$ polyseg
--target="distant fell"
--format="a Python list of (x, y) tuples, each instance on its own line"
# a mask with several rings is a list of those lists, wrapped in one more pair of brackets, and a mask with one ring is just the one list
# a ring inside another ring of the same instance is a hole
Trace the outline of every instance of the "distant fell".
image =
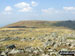
[(11, 24), (10, 24), (4, 27), (7, 28), (41, 28), (54, 27), (62, 27), (71, 29), (75, 29), (75, 21), (67, 20), (69, 21), (21, 21)]

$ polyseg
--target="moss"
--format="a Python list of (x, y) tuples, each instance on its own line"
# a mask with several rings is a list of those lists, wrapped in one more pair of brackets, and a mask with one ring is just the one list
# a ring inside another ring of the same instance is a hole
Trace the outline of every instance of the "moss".
[(70, 39), (75, 40), (75, 38), (73, 37), (67, 37), (67, 39)]
[(0, 51), (4, 51), (6, 49), (4, 47), (0, 47)]

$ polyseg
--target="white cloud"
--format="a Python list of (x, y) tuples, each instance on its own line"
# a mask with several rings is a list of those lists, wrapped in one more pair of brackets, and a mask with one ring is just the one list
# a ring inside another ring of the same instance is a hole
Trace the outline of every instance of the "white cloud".
[[(33, 6), (37, 6), (37, 3), (33, 1), (31, 3), (27, 3), (27, 2), (21, 2), (13, 5), (14, 8), (11, 7), (11, 6), (6, 6), (3, 12), (2, 12), (3, 14), (11, 14), (13, 10), (13, 9), (18, 11), (18, 12), (29, 12), (32, 11)], [(32, 4), (31, 4), (32, 3)]]
[(63, 7), (64, 10), (75, 10), (75, 7)]
[(24, 2), (20, 2), (20, 3), (14, 5), (17, 9), (18, 7), (18, 11), (21, 12), (29, 12), (33, 9), (32, 8), (29, 3)]
[(74, 14), (75, 16), (75, 7), (62, 7), (62, 9), (58, 9), (52, 8), (42, 9), (42, 16), (40, 17), (45, 18), (51, 19), (49, 18), (54, 19), (52, 18), (57, 19), (55, 18), (59, 19), (62, 19), (63, 21), (63, 17), (66, 21), (66, 19), (70, 19), (73, 18), (71, 19), (75, 18)]
[(12, 8), (11, 6), (6, 6), (3, 12), (1, 13), (6, 14), (11, 14), (13, 9)]
[(30, 4), (29, 4), (25, 2), (23, 2), (13, 5), (18, 8), (21, 8), (30, 7)]
[(12, 10), (11, 6), (8, 6), (3, 10), (7, 12), (12, 11)]
[(53, 8), (49, 8), (47, 9), (42, 9), (42, 12), (50, 14), (58, 13), (58, 11)]
[(24, 8), (17, 11), (21, 12), (28, 12), (32, 10), (32, 8), (30, 7), (26, 7), (28, 8)]
[(32, 3), (32, 6), (37, 6), (38, 4), (38, 3), (34, 1), (30, 2)]

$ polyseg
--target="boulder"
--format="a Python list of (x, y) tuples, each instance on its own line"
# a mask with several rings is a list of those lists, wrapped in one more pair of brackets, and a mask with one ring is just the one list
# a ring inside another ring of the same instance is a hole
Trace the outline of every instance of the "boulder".
[(7, 46), (6, 48), (8, 49), (12, 49), (16, 48), (16, 46), (12, 44), (12, 45)]
[(0, 55), (1, 56), (6, 56), (8, 55), (4, 52), (3, 51)]

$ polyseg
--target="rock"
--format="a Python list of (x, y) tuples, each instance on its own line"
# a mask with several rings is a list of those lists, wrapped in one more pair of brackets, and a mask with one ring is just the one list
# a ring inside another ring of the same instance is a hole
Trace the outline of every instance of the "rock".
[(35, 39), (33, 38), (24, 38), (19, 41), (33, 41)]
[(12, 37), (12, 40), (20, 40), (20, 38), (18, 37)]
[(10, 45), (5, 48), (9, 49), (13, 49), (17, 47), (14, 45)]
[(4, 38), (0, 39), (0, 42), (5, 41), (11, 40), (10, 37), (6, 37), (8, 38)]
[(13, 54), (20, 53), (20, 51), (15, 49), (12, 49), (9, 53), (9, 54)]
[(19, 41), (26, 41), (26, 39), (22, 39)]
[(4, 52), (2, 52), (0, 56), (6, 56), (8, 55)]
[(62, 51), (67, 51), (69, 50), (64, 48), (62, 49), (60, 50)]
[(49, 56), (51, 55), (45, 54), (44, 53), (40, 56)]
[(38, 50), (34, 50), (33, 53), (38, 54), (40, 52)]
[(24, 48), (25, 52), (32, 52), (34, 49), (30, 46), (28, 47), (26, 47)]
[(17, 50), (21, 53), (24, 53), (24, 49), (19, 49)]

